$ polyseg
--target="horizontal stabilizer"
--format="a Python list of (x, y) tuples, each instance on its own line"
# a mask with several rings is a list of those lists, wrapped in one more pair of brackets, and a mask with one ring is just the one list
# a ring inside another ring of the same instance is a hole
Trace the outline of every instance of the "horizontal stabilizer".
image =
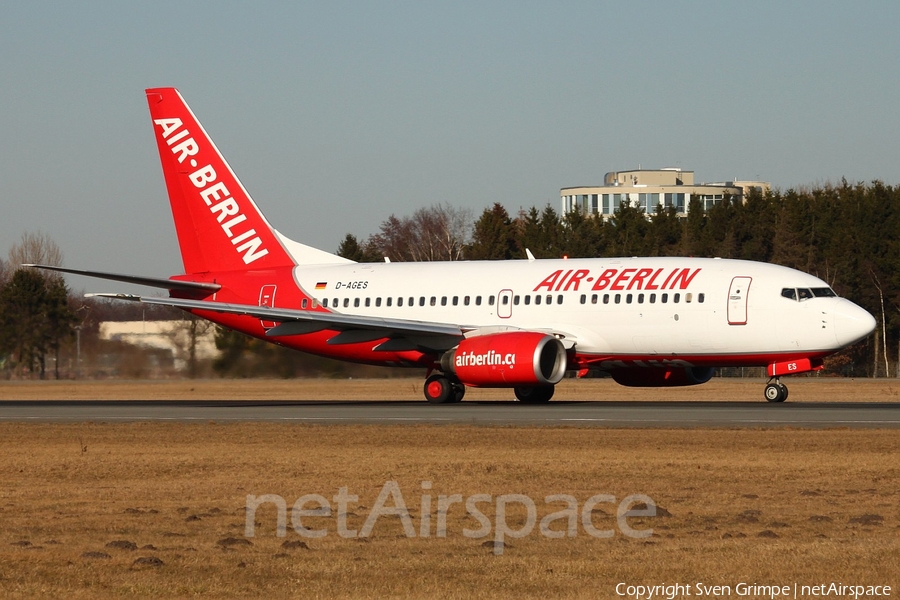
[(165, 289), (172, 290), (213, 293), (222, 288), (219, 284), (203, 282), (195, 282), (119, 274), (90, 271), (35, 264), (25, 264), (21, 266), (67, 273), (77, 275), (92, 277)]

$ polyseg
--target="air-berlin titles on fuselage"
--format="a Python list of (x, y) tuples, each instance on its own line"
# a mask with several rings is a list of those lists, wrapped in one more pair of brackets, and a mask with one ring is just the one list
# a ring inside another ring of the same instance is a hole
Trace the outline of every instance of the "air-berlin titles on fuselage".
[(638, 290), (643, 291), (687, 289), (691, 282), (702, 269), (675, 268), (671, 269), (657, 268), (629, 268), (621, 269), (612, 268), (603, 270), (599, 276), (592, 276), (590, 269), (557, 270), (549, 275), (534, 288), (535, 293), (545, 288), (547, 292), (570, 291), (578, 291), (581, 283), (592, 284), (590, 291), (623, 291)]
[[(234, 228), (248, 219), (222, 182), (217, 182), (217, 175), (213, 167), (209, 164), (187, 175), (193, 185), (200, 190), (199, 194), (216, 218), (222, 229), (241, 256), (244, 263), (249, 264), (268, 254), (268, 250), (263, 247), (263, 243), (254, 228), (247, 229), (239, 233), (235, 233)], [(183, 163), (188, 157), (197, 155), (200, 149), (197, 143), (179, 118), (155, 119), (155, 124), (161, 128), (162, 137), (177, 157), (178, 163)], [(193, 158), (188, 162), (193, 169), (199, 164)]]

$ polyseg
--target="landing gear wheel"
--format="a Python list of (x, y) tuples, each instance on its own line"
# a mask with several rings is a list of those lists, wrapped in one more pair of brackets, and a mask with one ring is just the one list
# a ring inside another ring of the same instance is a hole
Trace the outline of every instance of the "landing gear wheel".
[(465, 386), (457, 381), (452, 381), (451, 385), (453, 393), (453, 402), (461, 402), (465, 394), (466, 389)]
[(455, 401), (456, 394), (448, 378), (442, 374), (434, 374), (427, 378), (424, 387), (424, 392), (426, 400), (431, 403), (446, 403)]
[(768, 402), (779, 403), (784, 402), (788, 396), (788, 390), (786, 386), (776, 381), (775, 383), (771, 382), (766, 385), (764, 393), (765, 397)]
[(523, 403), (536, 404), (549, 402), (553, 395), (555, 390), (554, 386), (515, 387), (514, 392), (518, 400)]

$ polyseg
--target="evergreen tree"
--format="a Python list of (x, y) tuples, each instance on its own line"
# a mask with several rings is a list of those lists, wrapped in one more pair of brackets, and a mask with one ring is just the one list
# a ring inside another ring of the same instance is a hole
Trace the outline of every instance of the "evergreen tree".
[(481, 216), (475, 224), (471, 244), (466, 247), (465, 257), (472, 260), (498, 260), (518, 258), (518, 250), (516, 246), (516, 233), (508, 213), (501, 204), (496, 203), (489, 209), (485, 209)]
[(38, 372), (41, 379), (45, 377), (47, 352), (52, 349), (57, 352), (62, 341), (72, 335), (75, 317), (68, 305), (68, 291), (62, 279), (56, 276), (46, 276), (34, 269), (18, 269), (0, 292), (0, 355), (9, 357), (22, 374)]

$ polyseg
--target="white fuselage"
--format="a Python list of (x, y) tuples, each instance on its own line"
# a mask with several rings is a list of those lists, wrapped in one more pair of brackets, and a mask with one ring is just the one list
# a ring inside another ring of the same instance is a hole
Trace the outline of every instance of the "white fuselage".
[(480, 332), (509, 328), (560, 334), (579, 356), (593, 355), (610, 360), (651, 360), (655, 357), (686, 359), (692, 364), (764, 364), (776, 356), (825, 355), (870, 333), (872, 316), (846, 299), (825, 295), (805, 299), (785, 297), (784, 290), (831, 290), (826, 282), (808, 274), (776, 265), (738, 260), (690, 258), (600, 258), (593, 259), (410, 263), (364, 263), (295, 268), (295, 281), (310, 297), (338, 313), (472, 326)]

